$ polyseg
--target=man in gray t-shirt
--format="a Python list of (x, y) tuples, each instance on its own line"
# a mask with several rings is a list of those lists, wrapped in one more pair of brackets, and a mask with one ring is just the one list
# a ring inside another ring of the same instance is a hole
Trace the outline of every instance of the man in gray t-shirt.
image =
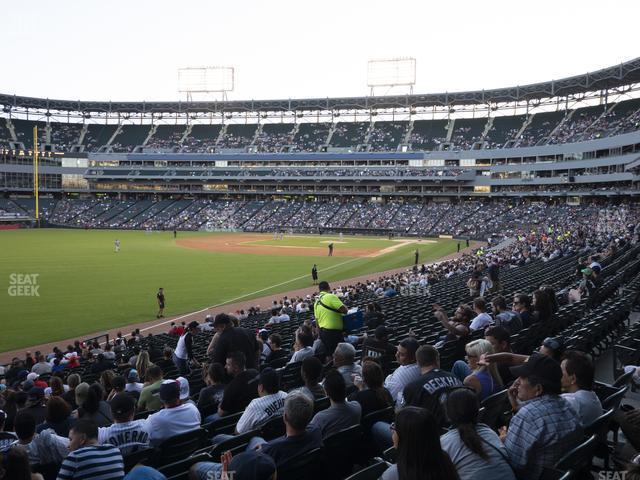
[(346, 386), (343, 376), (338, 372), (334, 370), (327, 373), (324, 382), (324, 388), (330, 400), (330, 407), (317, 413), (310, 422), (309, 426), (319, 428), (323, 439), (343, 429), (359, 424), (361, 419), (361, 407), (359, 403), (345, 400), (346, 394)]

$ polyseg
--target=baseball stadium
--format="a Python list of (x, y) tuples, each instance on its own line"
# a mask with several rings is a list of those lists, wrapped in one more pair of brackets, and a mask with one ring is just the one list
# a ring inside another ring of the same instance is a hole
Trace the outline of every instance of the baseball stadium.
[(0, 93), (0, 319), (0, 479), (154, 479), (475, 480), (640, 478), (640, 431), (637, 420), (640, 359), (640, 57), (545, 81), (476, 89), (417, 93), (416, 57), (369, 59), (367, 95), (252, 99), (233, 93), (242, 71), (229, 66), (179, 68), (180, 101), (75, 100)]

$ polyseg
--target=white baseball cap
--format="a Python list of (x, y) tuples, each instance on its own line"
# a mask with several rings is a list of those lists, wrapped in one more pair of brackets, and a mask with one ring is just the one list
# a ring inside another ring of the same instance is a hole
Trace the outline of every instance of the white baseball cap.
[(189, 399), (190, 391), (189, 383), (187, 379), (183, 377), (179, 377), (176, 379), (180, 384), (180, 401), (184, 401)]

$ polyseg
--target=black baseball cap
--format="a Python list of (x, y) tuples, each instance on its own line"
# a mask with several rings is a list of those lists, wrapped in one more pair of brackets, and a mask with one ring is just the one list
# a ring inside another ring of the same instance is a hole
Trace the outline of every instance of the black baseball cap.
[(110, 403), (111, 410), (113, 414), (122, 415), (134, 411), (135, 407), (135, 401), (133, 397), (125, 393), (115, 394)]
[(272, 479), (276, 471), (276, 465), (274, 461), (270, 456), (254, 451), (243, 452), (237, 455), (233, 456), (229, 466), (229, 470), (235, 472), (234, 479), (239, 480), (267, 480)]
[(175, 401), (180, 398), (180, 383), (176, 380), (164, 380), (161, 385), (159, 391), (159, 396), (161, 401), (166, 402)]
[(559, 387), (561, 382), (562, 372), (560, 364), (550, 357), (543, 354), (536, 353), (531, 355), (526, 363), (518, 366), (510, 367), (510, 372), (516, 377), (526, 377), (534, 376), (538, 377), (550, 385)]
[(383, 325), (381, 325), (375, 328), (374, 334), (376, 338), (382, 338), (389, 335), (391, 333), (389, 329), (388, 329)]
[(196, 321), (192, 321), (188, 324), (188, 328), (190, 329), (197, 328), (199, 327), (199, 323)]

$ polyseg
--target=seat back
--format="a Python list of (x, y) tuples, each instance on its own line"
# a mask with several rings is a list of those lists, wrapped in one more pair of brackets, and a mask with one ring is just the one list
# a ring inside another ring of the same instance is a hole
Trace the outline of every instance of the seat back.
[(598, 444), (597, 436), (593, 435), (585, 441), (564, 455), (553, 467), (557, 470), (564, 471), (571, 470), (578, 472), (585, 471), (591, 467), (591, 462)]
[(621, 403), (629, 388), (628, 386), (624, 386), (626, 387), (620, 388), (618, 392), (614, 393), (602, 401), (602, 406), (604, 410), (612, 409), (617, 410)]
[(216, 461), (214, 458), (207, 454), (197, 454), (160, 467), (157, 469), (169, 480), (187, 480), (189, 475), (189, 469), (195, 464), (199, 462), (211, 462)]
[(361, 424), (365, 433), (369, 433), (371, 429), (372, 425), (379, 421), (392, 421), (394, 414), (394, 409), (391, 405), (390, 407), (372, 412), (364, 416), (361, 421)]
[(285, 426), (282, 414), (281, 415), (270, 418), (270, 419), (262, 425), (260, 429), (261, 435), (265, 440), (271, 440), (283, 436), (285, 433)]
[(151, 447), (144, 448), (144, 447), (123, 455), (125, 473), (129, 472), (132, 468), (138, 464), (144, 464), (150, 460), (154, 456), (155, 449)]
[(355, 460), (358, 456), (358, 450), (362, 445), (362, 438), (363, 434), (361, 425), (358, 424), (341, 430), (325, 438), (323, 441), (326, 457), (331, 460), (324, 463), (325, 469), (325, 478), (343, 478), (352, 472)]
[(254, 430), (241, 434), (240, 434), (233, 437), (214, 446), (210, 449), (209, 454), (213, 459), (214, 462), (220, 462), (220, 457), (225, 451), (229, 451), (234, 455), (245, 451), (251, 438), (258, 436), (261, 432), (258, 430)]
[(206, 435), (206, 431), (202, 428), (180, 434), (167, 439), (158, 446), (158, 452), (156, 458), (156, 465), (167, 465), (184, 458), (190, 455), (203, 445)]
[(600, 440), (606, 439), (607, 434), (609, 429), (609, 424), (613, 415), (616, 411), (612, 408), (607, 411), (595, 420), (589, 425), (585, 427), (585, 435), (590, 437), (590, 436), (594, 435)]
[(324, 397), (316, 400), (315, 399), (314, 406), (314, 415), (320, 411), (327, 409), (330, 405), (330, 400), (328, 397)]
[(613, 387), (618, 388), (624, 387), (628, 385), (629, 385), (630, 382), (635, 371), (633, 370), (623, 374), (616, 379), (612, 385)]
[(322, 470), (320, 466), (322, 458), (322, 448), (317, 448), (297, 456), (289, 460), (278, 467), (278, 480), (298, 480), (303, 478), (308, 479), (316, 479), (321, 476), (320, 471)]
[(495, 430), (500, 426), (499, 424), (503, 414), (509, 408), (508, 393), (508, 389), (505, 389), (484, 399), (481, 403), (481, 410), (479, 413), (478, 421), (483, 423)]
[(344, 480), (378, 480), (387, 469), (389, 466), (389, 464), (376, 457), (375, 463), (349, 476)]
[(211, 437), (218, 434), (233, 434), (235, 430), (235, 426), (241, 417), (244, 412), (238, 412), (238, 413), (227, 415), (211, 422), (203, 425), (203, 427), (207, 432), (207, 434)]

